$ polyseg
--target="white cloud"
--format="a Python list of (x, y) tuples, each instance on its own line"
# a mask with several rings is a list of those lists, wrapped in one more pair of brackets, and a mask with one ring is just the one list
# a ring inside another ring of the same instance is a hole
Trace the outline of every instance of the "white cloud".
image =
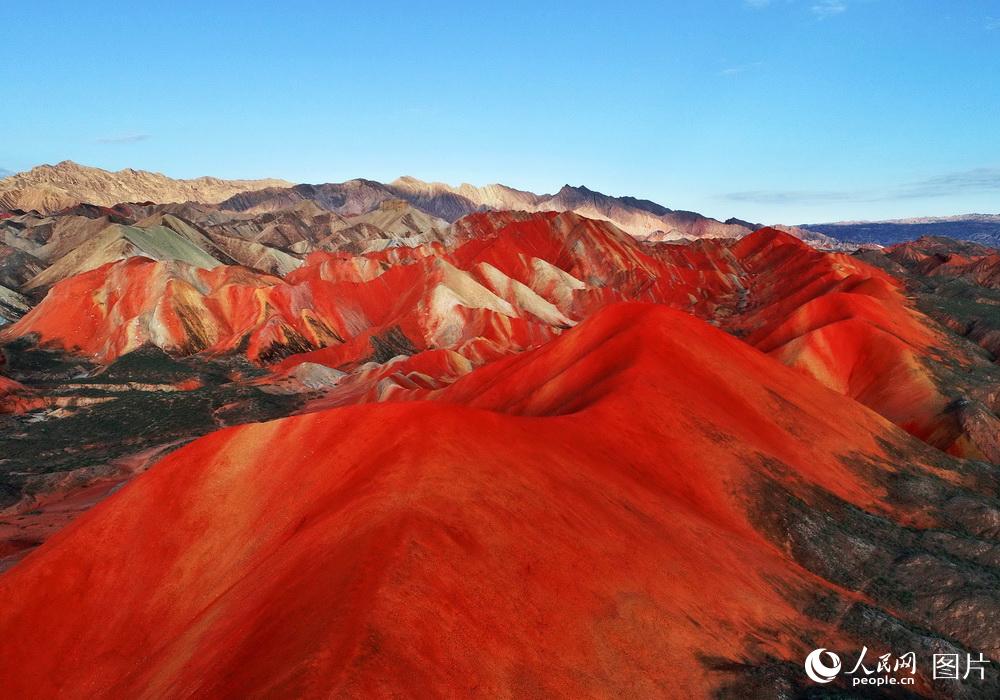
[(843, 0), (821, 0), (813, 4), (810, 8), (813, 14), (822, 19), (838, 15), (846, 11), (847, 7), (847, 3)]
[(719, 71), (718, 75), (727, 77), (736, 76), (758, 68), (762, 65), (761, 61), (754, 62), (740, 65), (729, 66)]
[(811, 204), (831, 202), (876, 202), (931, 198), (976, 193), (1000, 193), (1000, 168), (981, 167), (962, 171), (947, 173), (922, 180), (869, 190), (757, 190), (726, 193), (721, 198), (731, 201), (770, 204)]
[(150, 139), (151, 135), (144, 133), (129, 133), (111, 136), (95, 138), (97, 143), (106, 144), (129, 144), (144, 141)]

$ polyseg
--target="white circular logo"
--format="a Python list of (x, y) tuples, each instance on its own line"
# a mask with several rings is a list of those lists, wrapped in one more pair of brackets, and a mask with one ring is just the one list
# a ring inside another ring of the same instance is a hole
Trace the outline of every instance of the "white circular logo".
[[(833, 681), (841, 669), (841, 662), (838, 655), (823, 648), (812, 651), (807, 657), (804, 666), (805, 671), (811, 680), (823, 684)], [(823, 657), (824, 654), (829, 657), (830, 665), (825, 664)]]

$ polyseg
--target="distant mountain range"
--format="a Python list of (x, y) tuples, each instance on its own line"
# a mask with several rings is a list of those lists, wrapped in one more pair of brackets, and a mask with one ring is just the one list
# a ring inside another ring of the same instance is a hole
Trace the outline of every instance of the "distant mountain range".
[(112, 172), (85, 166), (67, 160), (54, 165), (41, 165), (27, 171), (0, 178), (0, 209), (36, 210), (42, 213), (53, 213), (83, 203), (110, 206), (123, 202), (176, 202), (193, 201), (214, 204), (239, 192), (267, 187), (287, 186), (291, 183), (276, 179), (256, 180), (224, 180), (212, 177), (201, 177), (188, 180), (174, 179), (158, 173), (129, 169)]
[(454, 186), (404, 177), (387, 184), (361, 178), (339, 183), (293, 185), (281, 180), (224, 180), (206, 177), (189, 180), (175, 180), (164, 175), (128, 169), (114, 173), (65, 161), (55, 165), (44, 165), (0, 180), (0, 209), (54, 213), (82, 203), (110, 206), (124, 202), (192, 202), (217, 205), (219, 209), (255, 213), (276, 211), (310, 200), (323, 209), (346, 217), (372, 212), (389, 200), (403, 200), (424, 213), (451, 222), (471, 213), (490, 210), (549, 211), (572, 211), (588, 218), (610, 221), (637, 238), (651, 240), (675, 240), (687, 238), (739, 238), (750, 232), (753, 227), (737, 220), (722, 222), (691, 211), (673, 210), (651, 201), (628, 197), (613, 197), (579, 186), (566, 185), (555, 194), (537, 194), (498, 184), (481, 187), (465, 184)]
[(637, 238), (649, 240), (676, 240), (684, 238), (738, 238), (750, 232), (751, 228), (740, 224), (722, 222), (693, 212), (672, 210), (650, 201), (627, 197), (613, 197), (583, 187), (566, 185), (555, 194), (540, 195), (499, 184), (477, 187), (466, 183), (456, 187), (441, 183), (428, 183), (412, 177), (404, 177), (387, 184), (359, 179), (335, 184), (301, 185), (285, 188), (266, 188), (237, 195), (220, 203), (219, 208), (259, 213), (284, 208), (298, 201), (311, 200), (323, 208), (342, 215), (354, 215), (368, 211), (387, 200), (400, 199), (429, 214), (451, 222), (471, 213), (490, 210), (539, 211), (571, 211), (591, 219), (610, 221)]
[[(108, 207), (121, 203), (192, 203), (208, 205), (217, 210), (250, 214), (275, 213), (310, 202), (320, 210), (348, 218), (381, 210), (386, 203), (401, 200), (423, 214), (450, 224), (469, 214), (482, 211), (573, 212), (592, 219), (609, 221), (640, 240), (663, 241), (709, 238), (740, 238), (764, 225), (736, 218), (720, 221), (691, 211), (671, 209), (655, 202), (628, 196), (610, 196), (583, 186), (564, 185), (556, 194), (538, 194), (501, 184), (478, 186), (465, 183), (456, 186), (404, 176), (388, 183), (358, 178), (339, 183), (295, 184), (279, 179), (233, 180), (205, 177), (185, 180), (131, 168), (113, 172), (65, 161), (6, 176), (0, 169), (0, 210), (36, 211), (45, 214), (57, 213), (84, 203)], [(850, 221), (777, 227), (820, 248), (835, 249), (852, 248), (859, 244), (889, 245), (926, 236), (942, 236), (1000, 247), (1000, 214), (971, 214), (962, 216), (903, 219), (887, 221)]]
[(925, 236), (944, 237), (975, 242), (993, 247), (1000, 246), (1000, 214), (970, 214), (961, 216), (916, 218), (880, 221), (854, 221), (820, 224), (805, 224), (801, 227), (847, 242), (887, 245), (918, 239)]

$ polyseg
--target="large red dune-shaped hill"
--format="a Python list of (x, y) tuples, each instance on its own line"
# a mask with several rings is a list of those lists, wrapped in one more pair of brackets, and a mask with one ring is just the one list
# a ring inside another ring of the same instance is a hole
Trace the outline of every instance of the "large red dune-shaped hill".
[[(539, 349), (493, 363), (458, 380), (434, 401), (353, 406), (223, 430), (179, 450), (89, 512), (0, 579), (0, 676), (10, 697), (285, 697), (466, 695), (535, 697), (706, 696), (734, 683), (755, 683), (742, 669), (801, 663), (807, 638), (832, 646), (854, 643), (838, 618), (853, 606), (877, 604), (831, 572), (845, 556), (859, 562), (880, 548), (845, 550), (817, 519), (804, 529), (811, 537), (799, 540), (795, 514), (839, 508), (880, 518), (884, 529), (933, 526), (936, 512), (889, 499), (888, 488), (902, 474), (883, 457), (887, 448), (906, 456), (910, 476), (950, 470), (950, 462), (927, 465), (922, 445), (861, 404), (826, 388), (699, 319), (661, 306), (616, 303)], [(949, 635), (981, 644), (959, 620)]]

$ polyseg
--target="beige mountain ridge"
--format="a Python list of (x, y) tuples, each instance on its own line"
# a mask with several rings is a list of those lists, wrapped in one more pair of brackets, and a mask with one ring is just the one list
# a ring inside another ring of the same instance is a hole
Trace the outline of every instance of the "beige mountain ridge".
[(68, 160), (53, 165), (41, 165), (24, 172), (0, 179), (0, 208), (9, 209), (35, 210), (44, 213), (52, 213), (82, 203), (109, 206), (123, 202), (150, 201), (161, 203), (194, 201), (204, 203), (217, 203), (239, 193), (269, 187), (288, 187), (291, 183), (277, 179), (247, 180), (226, 180), (213, 177), (201, 177), (187, 180), (171, 178), (162, 174), (128, 168), (114, 172), (81, 165)]
[(614, 197), (579, 186), (566, 185), (554, 194), (537, 194), (500, 184), (451, 186), (440, 182), (427, 182), (407, 176), (386, 184), (362, 179), (316, 185), (293, 184), (280, 180), (224, 180), (207, 176), (190, 180), (176, 180), (160, 174), (130, 169), (112, 172), (64, 161), (56, 165), (44, 165), (0, 180), (0, 209), (34, 210), (46, 215), (83, 203), (109, 206), (124, 202), (195, 202), (237, 212), (261, 213), (284, 210), (306, 200), (314, 202), (322, 209), (347, 217), (379, 210), (387, 200), (403, 200), (427, 216), (450, 223), (469, 213), (486, 210), (549, 211), (571, 211), (590, 218), (610, 221), (637, 238), (668, 241), (689, 238), (738, 238), (749, 233), (750, 228), (730, 222), (726, 223), (692, 212), (669, 209), (653, 202), (629, 197)]

